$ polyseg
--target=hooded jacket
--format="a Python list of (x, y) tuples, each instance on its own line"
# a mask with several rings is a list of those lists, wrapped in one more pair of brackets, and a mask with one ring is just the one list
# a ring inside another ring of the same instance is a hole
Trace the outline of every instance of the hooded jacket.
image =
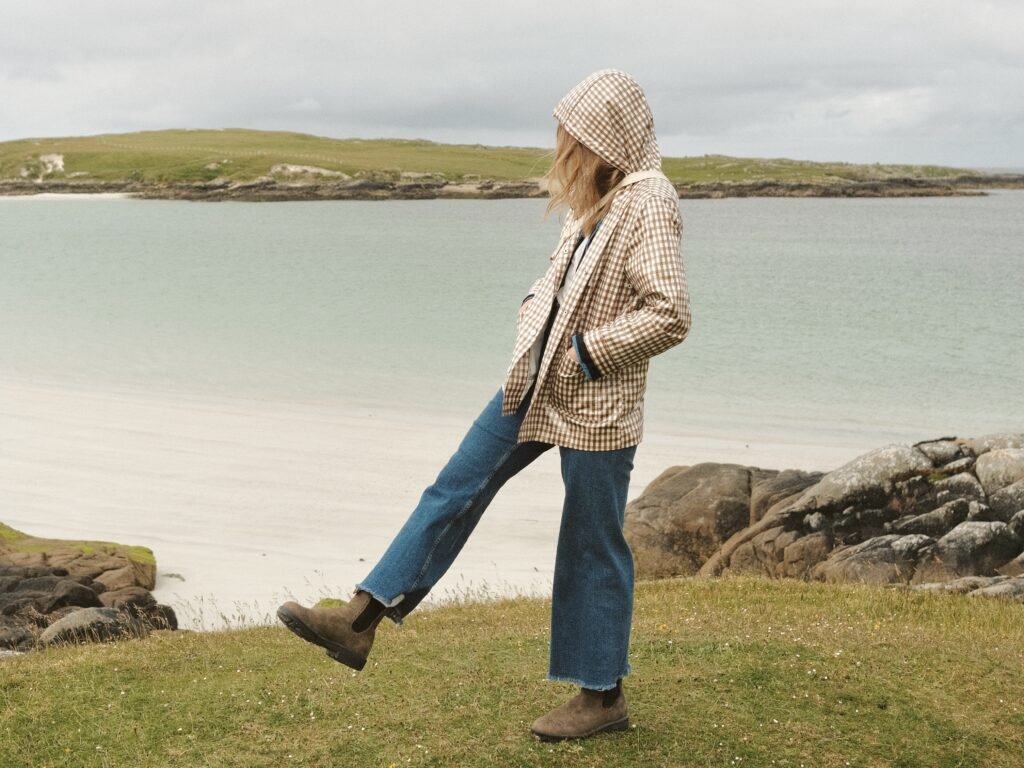
[[(690, 328), (689, 300), (680, 251), (682, 226), (676, 189), (663, 175), (651, 111), (641, 87), (626, 73), (604, 69), (583, 80), (558, 103), (553, 114), (569, 134), (621, 171), (642, 178), (619, 189), (591, 242), (551, 326), (534, 385), (533, 394), (519, 433), (519, 442), (538, 441), (584, 450), (614, 450), (638, 444), (642, 437), (644, 396), (649, 358), (683, 341)], [(546, 274), (534, 283), (519, 317), (515, 347), (503, 387), (503, 414), (512, 415), (522, 403), (530, 387), (529, 350), (545, 330), (581, 229), (576, 214), (570, 210)]]

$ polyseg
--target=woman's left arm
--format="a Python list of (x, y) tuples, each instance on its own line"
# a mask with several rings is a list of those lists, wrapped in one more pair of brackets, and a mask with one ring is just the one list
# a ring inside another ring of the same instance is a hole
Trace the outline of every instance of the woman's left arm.
[(654, 356), (683, 341), (690, 329), (691, 319), (687, 286), (680, 251), (682, 224), (677, 201), (653, 196), (643, 202), (626, 267), (626, 277), (640, 299), (640, 306), (607, 323), (574, 336), (573, 345), (587, 378), (595, 379)]

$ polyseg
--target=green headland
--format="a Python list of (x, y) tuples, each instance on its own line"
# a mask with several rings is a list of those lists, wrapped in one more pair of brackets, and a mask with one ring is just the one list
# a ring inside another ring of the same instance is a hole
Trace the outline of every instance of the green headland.
[[(272, 200), (337, 199), (536, 197), (545, 195), (539, 181), (551, 163), (550, 149), (443, 144), (420, 140), (336, 139), (297, 133), (241, 129), (205, 130), (152, 131), (79, 137), (39, 138), (0, 142), (0, 194), (19, 195), (47, 192), (118, 192), (157, 198)], [(1024, 175), (989, 174), (945, 166), (826, 163), (780, 158), (766, 159), (705, 155), (665, 158), (662, 166), (682, 197), (773, 196), (890, 196), (974, 193), (987, 187), (1024, 187)]]

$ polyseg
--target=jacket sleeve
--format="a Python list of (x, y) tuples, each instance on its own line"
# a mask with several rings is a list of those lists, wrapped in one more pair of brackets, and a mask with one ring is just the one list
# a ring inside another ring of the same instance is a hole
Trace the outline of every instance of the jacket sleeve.
[(682, 342), (689, 332), (691, 321), (688, 292), (680, 251), (682, 224), (677, 202), (663, 197), (652, 197), (644, 201), (632, 240), (626, 266), (626, 277), (639, 298), (639, 306), (607, 323), (576, 335), (573, 343), (585, 374), (588, 378), (595, 379), (654, 356)]

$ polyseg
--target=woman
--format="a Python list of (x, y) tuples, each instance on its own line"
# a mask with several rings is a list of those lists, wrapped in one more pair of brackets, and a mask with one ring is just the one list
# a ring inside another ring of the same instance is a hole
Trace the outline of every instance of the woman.
[(601, 70), (580, 83), (556, 106), (557, 142), (549, 210), (566, 204), (570, 211), (546, 274), (533, 284), (519, 311), (516, 344), (504, 384), (475, 423), (372, 572), (358, 586), (354, 598), (342, 608), (308, 609), (289, 601), (277, 614), (295, 634), (326, 649), (331, 657), (357, 670), (364, 666), (378, 623), (384, 615), (398, 622), (410, 613), (448, 569), (492, 498), (505, 482), (550, 447), (559, 446), (565, 493), (553, 584), (549, 678), (581, 686), (578, 696), (532, 723), (532, 732), (544, 741), (577, 738), (629, 727), (621, 679), (629, 673), (628, 649), (633, 597), (633, 561), (622, 530), (632, 460), (642, 434), (643, 399), (649, 358), (683, 341), (691, 324), (680, 250), (681, 224), (676, 191), (663, 174), (650, 108), (638, 83), (621, 71)]

